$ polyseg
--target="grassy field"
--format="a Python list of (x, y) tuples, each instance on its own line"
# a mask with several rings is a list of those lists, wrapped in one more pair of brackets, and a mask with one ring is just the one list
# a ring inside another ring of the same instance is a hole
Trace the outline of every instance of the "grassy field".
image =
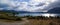
[(51, 19), (43, 20), (39, 19), (39, 20), (34, 19), (30, 19), (29, 21), (29, 25), (60, 25), (60, 19)]
[[(26, 18), (22, 18), (23, 21), (18, 21), (6, 20), (0, 20), (0, 22), (3, 21), (4, 21), (2, 24), (6, 22), (12, 22), (8, 24), (11, 25), (16, 25), (14, 24), (19, 25), (60, 25), (60, 19), (54, 18), (53, 19), (49, 18), (46, 19), (46, 18), (39, 19), (35, 18), (28, 18), (30, 19)], [(7, 25), (7, 23), (5, 24)], [(13, 23), (14, 22), (16, 23)]]

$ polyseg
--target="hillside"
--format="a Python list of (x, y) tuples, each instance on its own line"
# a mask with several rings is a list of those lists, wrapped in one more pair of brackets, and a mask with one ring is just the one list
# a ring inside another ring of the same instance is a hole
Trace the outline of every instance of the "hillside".
[(60, 14), (60, 7), (56, 7), (54, 8), (49, 10), (48, 13), (55, 13)]

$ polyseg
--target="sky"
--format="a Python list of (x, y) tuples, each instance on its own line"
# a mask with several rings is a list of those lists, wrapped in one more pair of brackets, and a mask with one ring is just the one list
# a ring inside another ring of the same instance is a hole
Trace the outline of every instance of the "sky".
[(0, 10), (13, 10), (18, 11), (22, 11), (35, 12), (47, 12), (49, 10), (54, 8), (55, 7), (60, 7), (60, 0), (0, 0)]

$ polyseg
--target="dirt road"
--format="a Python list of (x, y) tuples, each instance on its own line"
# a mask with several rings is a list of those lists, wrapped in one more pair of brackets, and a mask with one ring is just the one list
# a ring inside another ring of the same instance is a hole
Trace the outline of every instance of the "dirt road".
[(0, 22), (0, 25), (25, 25), (29, 22), (26, 18), (22, 18), (24, 20), (22, 21), (11, 22), (13, 23), (9, 22), (11, 23), (7, 22)]

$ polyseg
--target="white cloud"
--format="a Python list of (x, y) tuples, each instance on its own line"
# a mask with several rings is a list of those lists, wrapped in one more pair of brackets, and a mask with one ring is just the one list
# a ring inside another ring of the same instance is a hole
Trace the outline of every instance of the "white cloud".
[[(28, 11), (35, 12), (39, 12), (37, 11), (42, 12), (47, 12), (48, 10), (47, 11), (48, 7), (46, 10), (44, 10), (46, 6), (47, 8), (49, 5), (49, 4), (53, 3), (52, 0), (48, 1), (50, 0), (31, 0), (29, 3), (29, 5), (32, 5), (32, 7), (28, 7), (30, 8), (26, 10)], [(40, 4), (45, 3), (43, 6), (38, 7), (34, 6), (39, 4), (40, 2)]]
[[(4, 3), (9, 5), (9, 7), (7, 7), (7, 10), (11, 10), (12, 9), (13, 10), (20, 11), (24, 11), (37, 12), (47, 12), (50, 6), (49, 7), (50, 4), (55, 2), (57, 0), (31, 0), (28, 2), (22, 2), (10, 0), (0, 0), (1, 2), (0, 3)], [(35, 6), (37, 5), (41, 5), (39, 7)], [(42, 4), (43, 4), (43, 5), (42, 6)], [(29, 6), (28, 7), (28, 5), (29, 5)]]

